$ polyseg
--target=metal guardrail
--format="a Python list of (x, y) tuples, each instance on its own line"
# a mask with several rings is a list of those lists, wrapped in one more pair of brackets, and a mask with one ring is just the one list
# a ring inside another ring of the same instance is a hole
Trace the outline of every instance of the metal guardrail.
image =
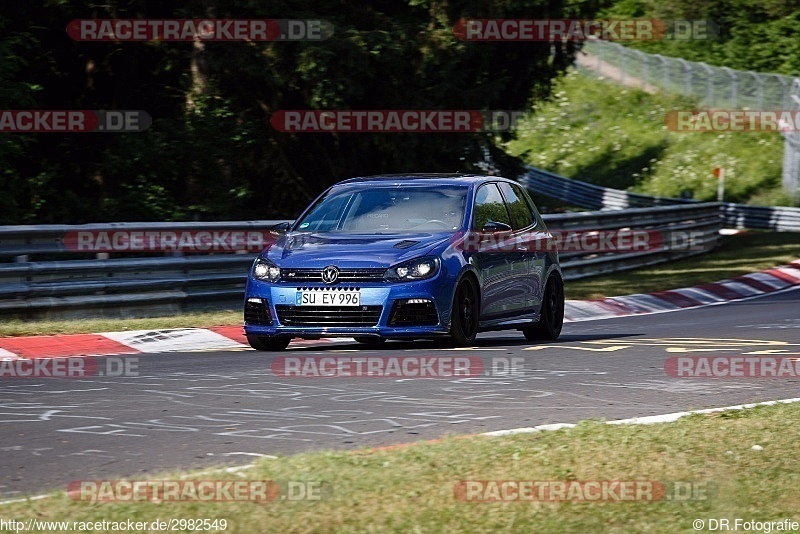
[[(194, 232), (243, 232), (265, 233), (281, 220), (240, 222), (118, 223), (84, 225), (0, 226), (0, 268), (0, 316), (14, 316), (29, 319), (51, 318), (120, 317), (155, 315), (207, 309), (238, 308), (241, 304), (247, 272), (257, 253), (251, 250), (182, 253), (164, 250), (109, 252), (95, 246), (81, 252), (77, 236), (104, 233), (111, 240), (118, 231), (129, 237), (137, 233), (143, 236), (167, 233)], [(693, 248), (676, 247), (668, 241), (650, 250), (634, 252), (563, 252), (561, 256), (566, 278), (571, 279), (648, 265), (710, 250), (716, 244), (720, 227), (718, 204), (695, 204), (673, 207), (660, 207), (621, 211), (547, 215), (543, 217), (552, 231), (585, 231), (635, 229), (672, 235), (676, 232), (697, 232)]]
[(0, 316), (14, 316), (26, 318), (77, 318), (93, 316), (116, 317), (158, 315), (188, 311), (237, 307), (242, 299), (246, 274), (260, 247), (239, 246), (239, 250), (215, 253), (202, 252), (188, 253), (169, 251), (129, 251), (122, 253), (107, 251), (81, 251), (80, 235), (96, 236), (103, 231), (112, 241), (116, 232), (124, 232), (129, 238), (139, 233), (143, 240), (148, 235), (192, 233), (195, 237), (207, 231), (210, 240), (217, 238), (216, 248), (223, 249), (234, 237), (245, 243), (249, 233), (259, 237), (280, 221), (276, 220), (248, 221), (152, 223), (109, 223), (105, 224), (12, 226), (0, 227), (0, 262), (0, 297)]
[(655, 197), (604, 187), (573, 179), (569, 179), (553, 173), (529, 166), (526, 173), (516, 178), (521, 183), (532, 192), (556, 198), (580, 207), (596, 210), (620, 210), (635, 207), (649, 207), (663, 205), (679, 205), (694, 202), (689, 200)]
[(768, 229), (778, 231), (800, 232), (800, 208), (751, 206), (731, 203), (723, 203), (721, 207), (725, 225), (732, 228)]
[(666, 206), (610, 211), (597, 211), (548, 215), (544, 217), (549, 229), (565, 232), (587, 229), (594, 231), (636, 230), (645, 232), (650, 237), (656, 236), (663, 242), (649, 246), (645, 250), (625, 252), (611, 251), (595, 254), (583, 252), (561, 252), (560, 259), (565, 278), (569, 280), (643, 267), (707, 252), (713, 249), (718, 243), (722, 222), (718, 203), (698, 203), (692, 205)]
[[(527, 172), (516, 179), (531, 191), (558, 199), (580, 207), (596, 210), (623, 210), (633, 207), (700, 204), (697, 200), (667, 198), (650, 196), (614, 189), (606, 188), (574, 179), (569, 179), (550, 172), (527, 166)], [(732, 203), (721, 203), (720, 209), (725, 227), (734, 228), (766, 229), (778, 231), (800, 231), (800, 208), (754, 206)]]
[[(106, 232), (111, 233), (118, 230), (128, 232), (175, 232), (190, 231), (194, 232), (208, 230), (220, 232), (243, 231), (266, 231), (271, 226), (286, 220), (261, 220), (257, 221), (188, 222), (176, 222), (102, 223), (79, 225), (32, 225), (0, 226), (0, 260), (10, 256), (53, 254), (65, 252), (76, 252), (69, 247), (69, 240), (64, 237), (81, 232)], [(26, 261), (23, 257), (19, 261)]]

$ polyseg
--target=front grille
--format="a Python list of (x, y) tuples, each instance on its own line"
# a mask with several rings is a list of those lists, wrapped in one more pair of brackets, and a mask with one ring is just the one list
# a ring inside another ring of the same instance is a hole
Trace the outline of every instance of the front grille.
[(398, 300), (393, 306), (389, 321), (389, 325), (394, 326), (429, 326), (439, 324), (439, 319), (435, 306), (432, 302), (420, 303), (409, 303), (404, 300)]
[(268, 303), (265, 299), (260, 302), (254, 302), (248, 301), (245, 303), (244, 314), (245, 323), (257, 325), (271, 325), (272, 321), (269, 309)]
[[(386, 269), (380, 268), (344, 268), (340, 269), (337, 282), (357, 282), (382, 281)], [(322, 269), (295, 268), (297, 269), (281, 269), (281, 279), (291, 281), (322, 282)]]
[(382, 311), (382, 306), (306, 306), (276, 305), (278, 320), (282, 326), (316, 326), (323, 327), (338, 326), (367, 327), (377, 325)]

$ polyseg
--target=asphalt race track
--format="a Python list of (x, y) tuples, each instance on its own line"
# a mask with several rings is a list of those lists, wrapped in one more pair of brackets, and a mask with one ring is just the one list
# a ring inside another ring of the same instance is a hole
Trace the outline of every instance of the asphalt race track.
[[(671, 378), (664, 370), (665, 359), (675, 356), (728, 356), (766, 354), (800, 357), (800, 288), (745, 301), (668, 313), (565, 324), (561, 340), (551, 344), (532, 344), (516, 333), (481, 334), (476, 348), (453, 350), (431, 343), (389, 342), (379, 350), (364, 350), (356, 342), (295, 348), (276, 355), (251, 351), (168, 353), (138, 356), (139, 377), (78, 379), (1, 379), (0, 388), (0, 500), (64, 488), (70, 480), (141, 478), (176, 469), (250, 463), (254, 457), (324, 449), (352, 449), (463, 434), (594, 418), (616, 419), (800, 396), (797, 379)], [(294, 356), (477, 356), (498, 373), (475, 378), (294, 378), (273, 376), (270, 365), (273, 357)], [(499, 373), (512, 358), (524, 358), (514, 374)]]

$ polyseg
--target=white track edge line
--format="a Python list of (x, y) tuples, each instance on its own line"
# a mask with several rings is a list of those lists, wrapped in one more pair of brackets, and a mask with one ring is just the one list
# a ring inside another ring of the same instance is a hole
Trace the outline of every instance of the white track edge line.
[[(249, 463), (249, 464), (227, 467), (222, 467), (205, 470), (180, 476), (181, 481), (185, 479), (189, 476), (208, 475), (222, 472), (227, 473), (238, 473), (239, 471), (251, 469), (255, 467), (256, 463)], [(41, 494), (36, 496), (0, 501), (0, 506), (8, 504), (21, 503), (49, 498), (53, 494)], [(270, 459), (277, 459), (277, 456), (267, 455), (259, 455), (255, 453), (241, 453), (244, 454), (254, 454), (260, 457)]]
[[(780, 404), (788, 404), (800, 402), (800, 398), (785, 399), (706, 409), (678, 412), (653, 416), (648, 416), (618, 420), (606, 421), (605, 424), (613, 425), (628, 424), (652, 424), (673, 422), (682, 417), (689, 415), (748, 409), (760, 406), (770, 406)], [(565, 428), (574, 428), (577, 424), (567, 423), (553, 423), (536, 426), (488, 432), (478, 434), (482, 436), (495, 437), (518, 434), (557, 430)], [(195, 474), (206, 474), (214, 472), (233, 472), (253, 468), (255, 464), (245, 464), (245, 465), (202, 471)], [(47, 494), (24, 498), (0, 501), (0, 505), (18, 503), (44, 499), (51, 496)]]
[[(728, 411), (748, 409), (761, 406), (770, 406), (780, 404), (788, 404), (800, 402), (800, 398), (785, 399), (714, 408), (677, 412), (652, 416), (647, 416), (616, 420), (606, 421), (603, 424), (614, 425), (620, 425), (655, 424), (673, 422), (688, 415), (712, 413)], [(532, 433), (543, 431), (547, 431), (558, 430), (564, 428), (574, 428), (577, 424), (567, 423), (555, 423), (549, 424), (488, 432), (478, 435), (496, 437), (510, 435)]]

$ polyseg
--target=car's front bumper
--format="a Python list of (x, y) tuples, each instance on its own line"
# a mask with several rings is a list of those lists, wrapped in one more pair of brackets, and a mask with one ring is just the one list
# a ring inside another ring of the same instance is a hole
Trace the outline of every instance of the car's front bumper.
[[(282, 335), (305, 338), (331, 337), (359, 337), (376, 336), (388, 338), (420, 338), (445, 336), (449, 334), (450, 312), (452, 293), (448, 284), (442, 284), (438, 276), (429, 280), (403, 283), (351, 283), (329, 286), (318, 283), (270, 283), (249, 279), (244, 306), (252, 306), (257, 298), (268, 312), (268, 319), (262, 316), (260, 321), (247, 321), (247, 313), (244, 327), (247, 335), (258, 336), (271, 336)], [(359, 291), (360, 306), (307, 308), (295, 305), (297, 292), (301, 290), (324, 291)], [(428, 301), (435, 309), (435, 319), (428, 313), (425, 324), (399, 324), (397, 306), (408, 306), (409, 299), (413, 302), (421, 300)], [(299, 316), (303, 324), (286, 324), (290, 322), (297, 322)], [(315, 322), (313, 318), (317, 312), (321, 319)], [(345, 323), (349, 321), (365, 323), (356, 325)], [(363, 314), (358, 313), (358, 309), (363, 309)], [(347, 319), (355, 316), (359, 319)], [(336, 320), (341, 315), (341, 321)]]

